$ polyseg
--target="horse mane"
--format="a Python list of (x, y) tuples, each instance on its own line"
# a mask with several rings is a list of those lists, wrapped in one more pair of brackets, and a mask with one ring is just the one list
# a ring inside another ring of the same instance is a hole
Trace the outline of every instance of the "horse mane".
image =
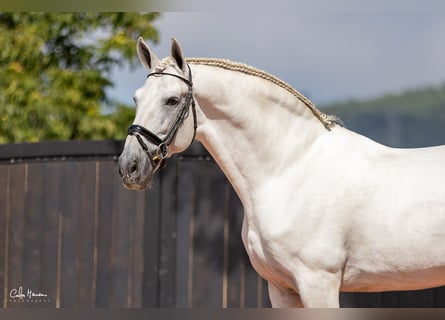
[(226, 59), (208, 58), (186, 58), (187, 62), (191, 64), (205, 65), (218, 67), (229, 70), (241, 72), (250, 75), (256, 76), (271, 82), (286, 90), (295, 96), (306, 105), (328, 130), (337, 124), (343, 125), (340, 119), (334, 115), (328, 115), (322, 112), (306, 97), (298, 91), (280, 79), (264, 71), (243, 63), (235, 62)]

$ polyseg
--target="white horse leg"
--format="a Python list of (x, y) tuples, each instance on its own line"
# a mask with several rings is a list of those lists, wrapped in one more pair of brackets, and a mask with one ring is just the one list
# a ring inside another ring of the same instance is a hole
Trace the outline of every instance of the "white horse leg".
[(279, 287), (268, 281), (268, 288), (270, 301), (273, 308), (299, 308), (304, 307), (299, 296), (296, 292), (291, 290)]
[(339, 308), (339, 292), (341, 284), (342, 272), (340, 271), (335, 273), (319, 270), (317, 271), (307, 270), (299, 275), (298, 288), (301, 300), (305, 308)]

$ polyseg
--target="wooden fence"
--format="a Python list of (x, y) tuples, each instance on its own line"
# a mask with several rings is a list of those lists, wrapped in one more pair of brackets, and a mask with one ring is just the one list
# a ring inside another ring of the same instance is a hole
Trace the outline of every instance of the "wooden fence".
[[(172, 158), (156, 177), (151, 191), (129, 191), (123, 188), (117, 173), (116, 160), (123, 144), (117, 141), (84, 141), (2, 145), (0, 151), (0, 284), (3, 307), (227, 307), (268, 307), (267, 284), (252, 270), (241, 241), (242, 207), (233, 190), (217, 166), (198, 143), (183, 155)], [(341, 294), (341, 304), (346, 307), (445, 307), (445, 289), (439, 288), (415, 292), (362, 294)]]
[[(184, 157), (171, 159), (167, 167), (156, 176), (153, 190), (135, 192), (124, 189), (117, 174), (116, 157), (122, 147), (120, 142), (62, 142), (34, 144), (0, 146), (0, 224), (1, 228), (0, 247), (0, 280), (4, 307), (191, 307), (206, 306), (255, 307), (268, 305), (267, 291), (264, 283), (251, 268), (240, 241), (240, 225), (242, 213), (237, 197), (223, 176), (208, 157), (189, 154)], [(27, 297), (30, 291), (44, 296)]]

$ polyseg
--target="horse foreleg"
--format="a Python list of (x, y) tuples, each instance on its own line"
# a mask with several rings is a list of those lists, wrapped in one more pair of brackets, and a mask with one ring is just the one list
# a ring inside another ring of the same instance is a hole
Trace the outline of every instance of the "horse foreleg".
[(299, 308), (303, 307), (300, 297), (295, 291), (277, 286), (269, 281), (268, 284), (269, 297), (273, 308)]
[(305, 308), (339, 308), (339, 292), (341, 284), (342, 273), (341, 271), (334, 273), (320, 270), (316, 271), (310, 270), (306, 270), (299, 275), (298, 286), (298, 290), (303, 304)]

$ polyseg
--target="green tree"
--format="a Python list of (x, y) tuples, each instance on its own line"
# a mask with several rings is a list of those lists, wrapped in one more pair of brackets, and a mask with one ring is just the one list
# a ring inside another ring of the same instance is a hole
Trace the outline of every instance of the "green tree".
[[(120, 64), (127, 62), (134, 67), (136, 60), (135, 42), (139, 34), (154, 42), (158, 42), (158, 33), (151, 23), (160, 15), (157, 13), (0, 13), (0, 103), (0, 143), (49, 140), (122, 138), (126, 131), (117, 126), (131, 119), (133, 110), (112, 101), (107, 96), (106, 89), (114, 85), (110, 79), (110, 71)], [(102, 111), (104, 104), (111, 108), (111, 114), (104, 115)]]

